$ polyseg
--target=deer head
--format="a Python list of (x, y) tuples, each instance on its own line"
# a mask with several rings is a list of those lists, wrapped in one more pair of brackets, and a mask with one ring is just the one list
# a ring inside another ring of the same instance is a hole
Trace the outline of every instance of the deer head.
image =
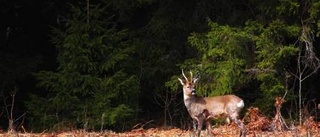
[(187, 95), (192, 96), (190, 95), (195, 95), (196, 93), (195, 87), (195, 83), (197, 82), (199, 78), (197, 77), (193, 78), (193, 74), (190, 70), (190, 80), (188, 79), (184, 73), (183, 69), (182, 71), (182, 74), (185, 79), (185, 81), (181, 80), (183, 79), (178, 78), (178, 79), (182, 85), (183, 87), (184, 94)]

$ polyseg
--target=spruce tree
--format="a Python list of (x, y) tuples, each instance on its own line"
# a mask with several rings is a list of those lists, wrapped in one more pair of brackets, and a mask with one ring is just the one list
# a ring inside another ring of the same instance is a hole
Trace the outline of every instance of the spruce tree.
[[(237, 91), (243, 96), (248, 99), (252, 99), (255, 105), (259, 106), (262, 110), (267, 111), (272, 110), (274, 97), (283, 95), (285, 91), (285, 69), (288, 65), (287, 61), (292, 59), (293, 55), (297, 54), (297, 48), (291, 43), (285, 43), (282, 39), (284, 38), (289, 39), (298, 37), (299, 27), (294, 25), (291, 25), (279, 20), (275, 20), (267, 24), (256, 21), (248, 21), (241, 27), (234, 27), (226, 25), (222, 25), (209, 21), (210, 30), (205, 33), (194, 33), (189, 38), (189, 43), (199, 51), (199, 57), (191, 60), (187, 60), (182, 66), (183, 69), (188, 67), (197, 70), (201, 73), (201, 80), (198, 87), (198, 93), (207, 96), (219, 95), (233, 93)], [(249, 88), (256, 91), (241, 91), (243, 87), (247, 88), (251, 86), (260, 88), (259, 89)], [(258, 86), (249, 84), (258, 83)]]
[(30, 123), (38, 129), (49, 128), (60, 130), (68, 125), (65, 123), (70, 123), (84, 129), (102, 129), (109, 127), (116, 129), (122, 129), (129, 122), (128, 117), (132, 120), (138, 109), (137, 103), (139, 91), (139, 82), (134, 74), (129, 74), (132, 62), (129, 61), (135, 49), (131, 42), (127, 31), (118, 29), (115, 23), (116, 19), (109, 11), (110, 7), (98, 5), (91, 5), (84, 9), (71, 5), (71, 16), (65, 20), (65, 22), (61, 28), (52, 28), (52, 43), (56, 46), (58, 54), (57, 57), (58, 68), (54, 71), (41, 71), (35, 75), (38, 81), (38, 85), (43, 88), (46, 96), (31, 95), (31, 101), (26, 102), (31, 114)]

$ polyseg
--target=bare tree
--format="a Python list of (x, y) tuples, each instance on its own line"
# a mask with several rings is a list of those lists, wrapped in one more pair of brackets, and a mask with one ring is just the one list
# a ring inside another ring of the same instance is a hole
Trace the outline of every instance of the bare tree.
[(176, 103), (179, 92), (174, 92), (168, 91), (161, 94), (159, 92), (155, 98), (156, 103), (161, 107), (163, 108), (164, 120), (164, 126), (166, 127), (168, 123), (167, 122), (168, 118), (171, 126), (173, 122), (175, 116), (179, 114), (180, 109), (178, 109), (181, 104), (181, 103), (177, 102)]
[(16, 93), (18, 89), (17, 90), (16, 86), (12, 92), (10, 92), (11, 101), (9, 105), (7, 102), (8, 97), (7, 97), (4, 95), (2, 95), (3, 99), (4, 108), (8, 121), (8, 132), (11, 133), (15, 133), (16, 131), (16, 126), (14, 125), (19, 119), (23, 118), (26, 114), (26, 113), (23, 114), (17, 118), (14, 117), (14, 113), (15, 97)]
[(299, 124), (302, 125), (302, 82), (308, 78), (312, 75), (317, 72), (317, 71), (320, 67), (320, 62), (316, 55), (315, 55), (313, 47), (314, 36), (313, 32), (311, 32), (309, 27), (307, 25), (303, 25), (302, 28), (302, 32), (300, 38), (300, 42), (299, 51), (297, 59), (297, 70), (295, 74), (292, 73), (292, 75), (298, 79), (299, 83), (298, 87), (299, 101), (298, 106), (299, 104)]

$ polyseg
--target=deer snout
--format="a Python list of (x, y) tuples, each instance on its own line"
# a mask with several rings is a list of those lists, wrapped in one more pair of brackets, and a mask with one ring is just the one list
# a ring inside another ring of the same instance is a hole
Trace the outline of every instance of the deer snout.
[(194, 89), (192, 89), (191, 93), (192, 95), (196, 95), (196, 90)]

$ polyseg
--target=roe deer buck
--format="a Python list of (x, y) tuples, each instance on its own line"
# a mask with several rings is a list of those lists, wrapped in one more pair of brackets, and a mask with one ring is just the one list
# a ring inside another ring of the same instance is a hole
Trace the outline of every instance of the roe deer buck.
[(240, 98), (234, 95), (228, 95), (212, 97), (197, 97), (196, 95), (195, 84), (198, 79), (197, 77), (193, 78), (192, 72), (190, 70), (190, 75), (191, 79), (189, 81), (182, 69), (182, 74), (185, 79), (185, 83), (182, 79), (178, 78), (183, 87), (184, 103), (193, 121), (194, 134), (199, 137), (202, 128), (203, 122), (206, 122), (206, 126), (208, 134), (211, 134), (211, 124), (209, 120), (210, 119), (224, 116), (230, 119), (235, 122), (238, 126), (241, 131), (240, 137), (246, 137), (246, 129), (244, 124), (240, 121), (238, 117), (239, 113), (244, 106), (244, 101)]

